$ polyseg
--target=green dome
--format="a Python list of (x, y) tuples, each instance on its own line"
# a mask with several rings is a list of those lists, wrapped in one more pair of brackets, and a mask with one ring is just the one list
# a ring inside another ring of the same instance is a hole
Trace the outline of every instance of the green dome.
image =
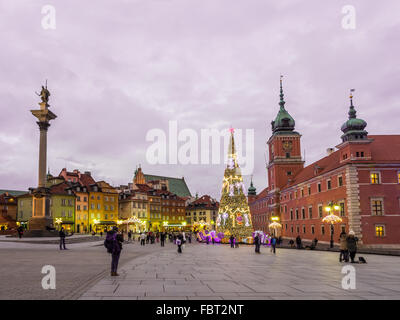
[(368, 132), (364, 130), (367, 125), (366, 121), (357, 118), (356, 115), (356, 111), (353, 105), (352, 98), (352, 96), (350, 97), (351, 101), (350, 109), (348, 113), (349, 117), (349, 120), (348, 120), (342, 125), (341, 130), (344, 134), (341, 137), (343, 141), (343, 142), (348, 141), (358, 140), (361, 139), (365, 139), (368, 133)]
[(253, 185), (253, 183), (251, 179), (251, 184), (249, 188), (248, 189), (248, 195), (256, 195), (256, 189)]
[(295, 127), (295, 121), (287, 111), (284, 106), (285, 104), (283, 91), (282, 86), (282, 80), (280, 83), (280, 99), (279, 106), (280, 104), (280, 109), (274, 121), (271, 122), (272, 129), (273, 133), (289, 131), (293, 131)]

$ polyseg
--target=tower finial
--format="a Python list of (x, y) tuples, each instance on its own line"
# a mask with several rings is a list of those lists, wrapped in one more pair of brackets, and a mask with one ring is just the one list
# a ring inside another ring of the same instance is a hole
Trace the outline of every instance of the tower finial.
[(349, 99), (350, 97), (351, 106), (353, 106), (353, 100), (352, 102), (353, 95), (353, 91), (354, 93), (355, 89), (350, 89), (350, 94)]
[(284, 109), (285, 102), (284, 100), (284, 96), (282, 84), (283, 80), (281, 79), (283, 79), (283, 75), (280, 75), (280, 100), (279, 104), (282, 109)]
[(356, 111), (353, 105), (353, 92), (356, 90), (354, 89), (350, 89), (350, 96), (349, 94), (350, 102), (350, 109), (348, 115), (349, 115), (349, 119), (354, 118), (356, 118)]

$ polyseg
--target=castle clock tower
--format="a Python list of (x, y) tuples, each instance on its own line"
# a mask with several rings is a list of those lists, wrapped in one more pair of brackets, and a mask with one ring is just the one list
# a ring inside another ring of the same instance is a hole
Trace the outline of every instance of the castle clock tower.
[(278, 191), (288, 183), (298, 172), (302, 170), (304, 166), (304, 162), (301, 157), (300, 140), (301, 136), (298, 132), (294, 131), (295, 127), (295, 121), (286, 110), (282, 85), (282, 77), (281, 75), (280, 84), (280, 109), (274, 121), (271, 122), (272, 128), (272, 135), (267, 142), (269, 151), (269, 162), (267, 166), (268, 172), (269, 189)]

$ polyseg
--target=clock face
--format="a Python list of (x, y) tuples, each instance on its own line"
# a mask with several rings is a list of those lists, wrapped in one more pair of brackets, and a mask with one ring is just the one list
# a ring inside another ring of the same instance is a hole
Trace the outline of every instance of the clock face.
[(287, 141), (283, 141), (283, 149), (286, 151), (291, 151), (292, 149), (292, 141), (286, 140)]

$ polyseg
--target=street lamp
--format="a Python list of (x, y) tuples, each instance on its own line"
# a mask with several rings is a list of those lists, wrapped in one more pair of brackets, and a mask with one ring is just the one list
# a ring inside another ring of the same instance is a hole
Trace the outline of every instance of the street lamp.
[(56, 217), (55, 222), (58, 226), (58, 229), (60, 229), (60, 225), (62, 224), (62, 219), (61, 218), (57, 218)]
[(333, 236), (334, 230), (334, 224), (342, 222), (342, 220), (339, 216), (334, 214), (334, 211), (338, 211), (340, 210), (340, 206), (336, 204), (335, 205), (332, 201), (325, 207), (325, 211), (329, 214), (323, 218), (321, 222), (328, 223), (331, 225), (331, 233), (330, 248), (333, 248), (334, 244)]
[(273, 216), (272, 218), (271, 216), (271, 221), (273, 222), (268, 225), (269, 229), (272, 229), (273, 231), (273, 235), (276, 236), (276, 230), (281, 228), (283, 226), (277, 221), (279, 221), (279, 217), (277, 216)]

